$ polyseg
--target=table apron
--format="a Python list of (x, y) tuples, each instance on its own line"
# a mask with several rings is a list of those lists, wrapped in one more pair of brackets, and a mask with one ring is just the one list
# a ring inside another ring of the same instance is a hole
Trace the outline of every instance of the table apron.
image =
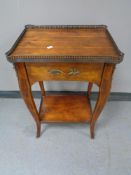
[(104, 65), (103, 63), (25, 63), (27, 72), (29, 79), (31, 85), (36, 82), (39, 81), (48, 81), (52, 80), (61, 81), (87, 81), (95, 83), (98, 85), (100, 84), (102, 74)]

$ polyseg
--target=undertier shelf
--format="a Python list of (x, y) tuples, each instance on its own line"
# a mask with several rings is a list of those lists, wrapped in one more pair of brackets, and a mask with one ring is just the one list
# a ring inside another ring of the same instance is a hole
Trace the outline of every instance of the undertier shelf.
[(91, 120), (91, 116), (92, 116), (90, 103), (87, 96), (83, 95), (48, 95), (42, 97), (41, 105), (39, 114), (40, 116), (41, 122), (80, 122), (90, 122)]

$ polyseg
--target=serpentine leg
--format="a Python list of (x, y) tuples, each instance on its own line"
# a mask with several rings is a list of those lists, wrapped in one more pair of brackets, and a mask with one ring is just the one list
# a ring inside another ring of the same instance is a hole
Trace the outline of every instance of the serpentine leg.
[(94, 83), (89, 82), (88, 87), (88, 96), (90, 97), (93, 84)]
[(41, 90), (42, 96), (45, 96), (45, 92), (44, 85), (42, 81), (39, 81), (39, 85)]
[(21, 94), (25, 102), (35, 121), (36, 122), (37, 132), (36, 136), (38, 137), (40, 136), (41, 128), (40, 121), (37, 109), (32, 95), (31, 87), (29, 81), (28, 76), (25, 65), (24, 63), (16, 63), (15, 66), (16, 71), (18, 78), (19, 85), (21, 93)]
[(99, 93), (97, 101), (95, 107), (92, 118), (90, 125), (90, 130), (91, 138), (94, 138), (94, 130), (95, 124), (105, 104), (108, 98), (110, 91), (111, 85), (112, 75), (114, 68), (115, 67), (111, 64), (105, 64), (105, 65), (102, 77), (101, 83), (99, 89)]

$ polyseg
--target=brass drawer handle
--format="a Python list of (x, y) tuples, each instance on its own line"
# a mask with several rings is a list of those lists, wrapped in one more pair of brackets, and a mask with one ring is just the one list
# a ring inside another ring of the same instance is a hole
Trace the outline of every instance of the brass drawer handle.
[(69, 70), (71, 71), (68, 72), (68, 75), (78, 75), (80, 73), (79, 70), (75, 69), (77, 68), (73, 68)]
[(58, 75), (62, 73), (64, 73), (60, 70), (56, 69), (52, 69), (48, 71), (49, 73), (54, 75)]

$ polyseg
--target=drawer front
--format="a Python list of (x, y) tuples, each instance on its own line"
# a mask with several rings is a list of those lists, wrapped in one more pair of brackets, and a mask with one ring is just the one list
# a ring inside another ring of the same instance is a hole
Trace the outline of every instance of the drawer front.
[(86, 81), (93, 82), (99, 84), (99, 82), (100, 82), (104, 64), (98, 63), (100, 64), (88, 63), (26, 63), (26, 66), (28, 74), (31, 84), (32, 84), (37, 81), (48, 80), (46, 81), (53, 80), (57, 80), (74, 81)]

